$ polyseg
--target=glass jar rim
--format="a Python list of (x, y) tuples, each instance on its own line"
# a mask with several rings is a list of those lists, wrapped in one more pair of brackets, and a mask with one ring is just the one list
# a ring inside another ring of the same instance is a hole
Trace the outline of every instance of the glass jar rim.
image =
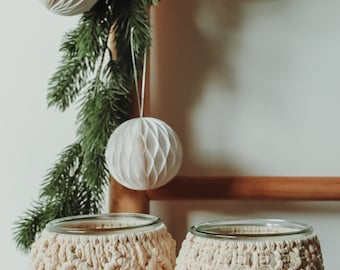
[[(276, 239), (286, 239), (292, 237), (299, 237), (308, 236), (313, 234), (313, 227), (303, 223), (280, 219), (227, 219), (225, 220), (221, 220), (206, 222), (195, 225), (190, 228), (190, 232), (195, 235), (203, 237), (230, 240), (251, 240)], [(251, 227), (253, 231), (246, 230)]]
[[(47, 223), (46, 228), (47, 231), (56, 233), (65, 234), (83, 234), (87, 235), (92, 234), (116, 234), (123, 233), (128, 231), (131, 232), (144, 231), (159, 225), (163, 223), (158, 217), (151, 215), (147, 214), (135, 213), (110, 213), (108, 214), (98, 214), (78, 215), (65, 217), (56, 219), (51, 221)], [(126, 222), (128, 225), (119, 226), (115, 225), (114, 222)], [(97, 226), (100, 224), (105, 224), (108, 226)]]

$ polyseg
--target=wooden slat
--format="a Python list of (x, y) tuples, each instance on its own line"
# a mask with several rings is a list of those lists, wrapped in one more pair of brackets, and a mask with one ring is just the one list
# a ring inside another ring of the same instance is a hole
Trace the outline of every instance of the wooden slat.
[(110, 212), (124, 212), (145, 213), (149, 213), (149, 200), (144, 191), (139, 191), (131, 190), (123, 186), (113, 179), (111, 179), (110, 190)]
[(340, 177), (269, 177), (253, 176), (225, 177), (179, 176), (165, 186), (156, 190), (146, 191), (150, 200), (201, 200), (214, 199), (218, 200), (229, 199), (268, 199), (299, 200), (340, 200)]

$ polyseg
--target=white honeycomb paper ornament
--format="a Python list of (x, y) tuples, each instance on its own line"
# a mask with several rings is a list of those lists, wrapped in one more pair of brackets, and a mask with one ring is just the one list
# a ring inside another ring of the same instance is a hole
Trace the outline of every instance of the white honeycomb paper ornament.
[(168, 125), (164, 122), (158, 119), (149, 117), (140, 117), (131, 119), (123, 123), (115, 129), (110, 137), (106, 148), (105, 157), (109, 172), (119, 183), (128, 188), (135, 190), (143, 190), (154, 189), (162, 186), (169, 182), (178, 172), (180, 168), (183, 156), (181, 143), (175, 131)]
[(99, 0), (39, 0), (48, 10), (54, 13), (61, 15), (68, 16), (77, 15), (85, 12), (90, 10), (96, 3)]

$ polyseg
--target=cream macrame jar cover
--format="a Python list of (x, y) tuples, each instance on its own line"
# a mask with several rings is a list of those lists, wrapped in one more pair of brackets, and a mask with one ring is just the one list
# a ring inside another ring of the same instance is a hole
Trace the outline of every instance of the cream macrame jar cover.
[(187, 270), (191, 269), (208, 270), (228, 270), (297, 270), (320, 270), (324, 269), (320, 245), (317, 236), (313, 233), (313, 229), (305, 224), (290, 222), (282, 220), (233, 220), (231, 221), (222, 221), (206, 223), (191, 227), (190, 231), (183, 243), (178, 257), (176, 263), (176, 270)]
[(77, 270), (145, 270), (170, 270), (174, 269), (175, 261), (175, 242), (160, 219), (150, 215), (121, 213), (118, 214), (78, 216), (59, 219), (50, 222), (37, 240), (32, 246), (30, 257), (30, 270)]

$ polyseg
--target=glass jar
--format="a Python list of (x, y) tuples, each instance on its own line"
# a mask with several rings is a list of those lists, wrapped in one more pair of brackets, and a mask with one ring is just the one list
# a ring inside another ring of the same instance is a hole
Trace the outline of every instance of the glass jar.
[(227, 269), (240, 270), (252, 269), (257, 270), (273, 269), (277, 270), (286, 269), (320, 270), (324, 269), (320, 245), (317, 237), (314, 233), (312, 227), (304, 224), (282, 220), (270, 219), (251, 219), (247, 220), (226, 220), (204, 223), (191, 227), (183, 243), (178, 256), (175, 269), (179, 270), (198, 269), (202, 270), (206, 269), (223, 270)]
[(120, 213), (115, 214), (74, 216), (54, 220), (48, 223), (41, 235), (32, 246), (30, 257), (30, 269), (35, 270), (55, 269), (66, 270), (104, 270), (133, 269), (142, 270), (146, 269), (151, 270), (155, 269), (173, 270), (175, 263), (175, 241), (168, 232), (162, 221), (157, 217), (144, 214)]

